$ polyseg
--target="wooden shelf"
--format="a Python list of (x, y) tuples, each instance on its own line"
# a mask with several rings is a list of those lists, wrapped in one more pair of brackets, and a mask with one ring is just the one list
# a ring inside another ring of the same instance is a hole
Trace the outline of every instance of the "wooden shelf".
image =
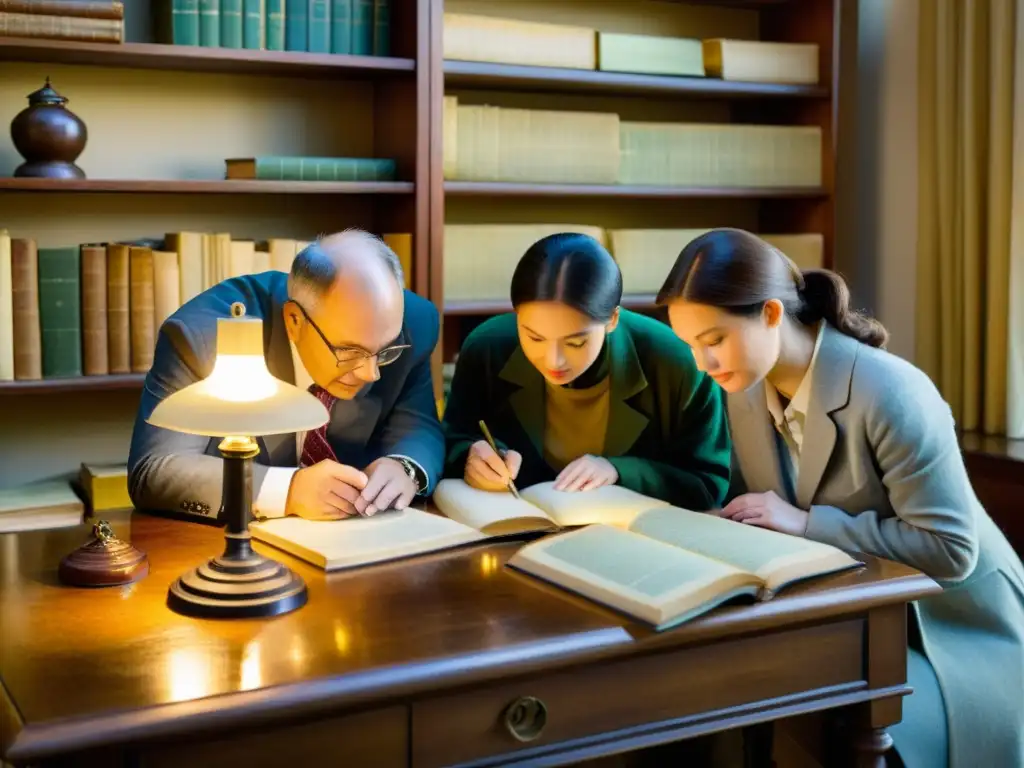
[(575, 93), (582, 92), (637, 96), (660, 94), (707, 99), (782, 98), (822, 99), (829, 97), (829, 90), (821, 86), (772, 84), (727, 81), (711, 78), (643, 75), (587, 70), (494, 64), (468, 61), (446, 60), (444, 64), (445, 86), (480, 88), (492, 90), (522, 90), (568, 92)]
[[(444, 315), (488, 315), (513, 311), (510, 301), (493, 300), (477, 300), (473, 301), (450, 301), (445, 303)], [(655, 307), (655, 294), (638, 294), (622, 296), (621, 306), (629, 309), (646, 310)]]
[(630, 198), (638, 199), (653, 198), (810, 198), (827, 196), (827, 191), (818, 187), (772, 188), (746, 187), (738, 188), (665, 187), (659, 186), (564, 184), (542, 184), (499, 182), (444, 181), (445, 195), (462, 196), (538, 197), (558, 196)]
[(415, 186), (413, 182), (308, 182), (240, 180), (150, 180), (74, 179), (0, 178), (0, 191), (31, 192), (66, 192), (176, 194), (307, 194), (311, 195), (358, 194), (410, 194), (414, 192)]
[(11, 381), (0, 382), (0, 395), (39, 394), (100, 391), (129, 390), (140, 390), (146, 374), (119, 374), (114, 375)]
[(383, 57), (252, 50), (137, 43), (110, 44), (0, 37), (0, 60), (157, 70), (266, 75), (309, 78), (339, 77), (370, 78), (394, 76), (415, 71), (416, 65), (412, 59)]

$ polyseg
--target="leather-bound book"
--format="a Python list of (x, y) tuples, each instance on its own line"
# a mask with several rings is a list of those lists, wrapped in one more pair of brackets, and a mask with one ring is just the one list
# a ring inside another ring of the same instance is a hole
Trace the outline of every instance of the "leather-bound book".
[(129, 290), (129, 245), (110, 242), (107, 246), (107, 320), (109, 373), (114, 374), (125, 374), (131, 371), (130, 353)]
[(81, 248), (82, 347), (84, 376), (107, 375), (109, 371), (107, 312), (107, 254), (105, 245), (83, 244)]
[(39, 302), (42, 348), (42, 373), (44, 378), (73, 377), (82, 376), (82, 366), (80, 272), (80, 251), (78, 246), (38, 249)]
[(39, 297), (39, 282), (37, 250), (35, 240), (14, 238), (11, 242), (14, 374), (16, 380), (37, 380), (42, 378), (42, 360)]
[(132, 247), (129, 252), (130, 306), (131, 371), (135, 373), (147, 373), (152, 364), (155, 344), (154, 267), (152, 249), (147, 247)]

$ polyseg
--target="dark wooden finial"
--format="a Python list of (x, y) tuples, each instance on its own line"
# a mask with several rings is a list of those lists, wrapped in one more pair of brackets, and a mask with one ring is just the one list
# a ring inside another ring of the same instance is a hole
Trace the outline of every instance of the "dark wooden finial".
[(131, 583), (145, 577), (150, 570), (147, 556), (128, 543), (117, 538), (108, 522), (100, 519), (93, 527), (92, 539), (63, 558), (57, 572), (62, 583), (73, 586), (94, 587), (121, 585)]

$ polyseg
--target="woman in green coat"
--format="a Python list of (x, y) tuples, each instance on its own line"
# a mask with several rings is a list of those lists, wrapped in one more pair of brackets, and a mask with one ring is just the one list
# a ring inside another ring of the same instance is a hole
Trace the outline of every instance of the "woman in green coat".
[[(552, 480), (561, 491), (584, 492), (612, 483), (693, 510), (707, 510), (720, 504), (728, 487), (730, 452), (723, 401), (712, 380), (697, 370), (690, 351), (662, 322), (621, 309), (622, 279), (618, 266), (604, 247), (590, 236), (563, 232), (538, 241), (523, 255), (512, 278), (511, 295), (514, 312), (489, 319), (471, 333), (460, 351), (443, 420), (447, 444), (446, 476), (464, 478), (472, 487), (501, 491), (512, 478), (520, 488)], [(478, 425), (482, 419), (495, 439), (500, 455), (491, 450)]]
[(936, 580), (944, 591), (911, 604), (907, 671), (913, 694), (903, 699), (903, 720), (889, 729), (899, 756), (907, 768), (1024, 768), (1024, 566), (977, 499), (964, 466), (950, 409), (927, 376), (908, 362), (882, 350), (887, 335), (880, 323), (851, 311), (848, 291), (841, 277), (826, 270), (800, 271), (786, 256), (752, 234), (726, 228), (704, 234), (685, 246), (659, 294), (658, 303), (667, 305), (673, 330), (691, 345), (698, 362), (728, 394), (728, 413), (737, 466), (731, 500), (720, 512), (724, 517), (908, 564)]

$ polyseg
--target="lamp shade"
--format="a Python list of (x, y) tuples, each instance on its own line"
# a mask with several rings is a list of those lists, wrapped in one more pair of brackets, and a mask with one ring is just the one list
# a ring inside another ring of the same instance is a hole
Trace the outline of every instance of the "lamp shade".
[(233, 317), (217, 319), (217, 353), (213, 369), (208, 377), (169, 395), (158, 404), (148, 419), (151, 425), (180, 432), (214, 437), (270, 435), (316, 429), (329, 421), (329, 413), (324, 405), (310, 393), (271, 375), (266, 366), (263, 350), (262, 319), (241, 316), (245, 307), (237, 303), (231, 306)]

